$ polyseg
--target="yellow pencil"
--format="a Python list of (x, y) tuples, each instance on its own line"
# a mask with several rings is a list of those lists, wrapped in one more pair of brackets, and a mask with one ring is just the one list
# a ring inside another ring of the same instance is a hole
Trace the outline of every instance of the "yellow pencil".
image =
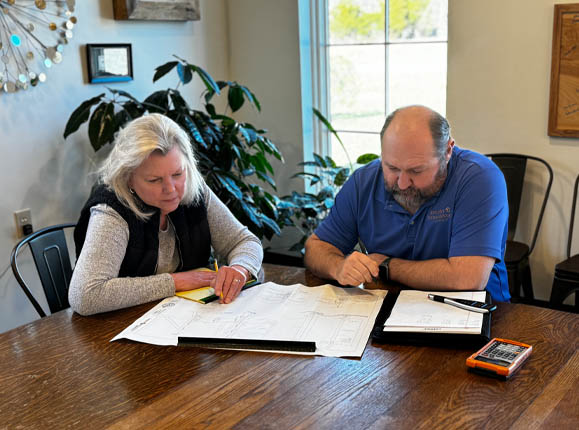
[[(218, 271), (218, 266), (216, 258), (214, 261), (215, 272), (217, 273)], [(223, 298), (223, 293), (221, 290), (220, 297), (222, 300)]]

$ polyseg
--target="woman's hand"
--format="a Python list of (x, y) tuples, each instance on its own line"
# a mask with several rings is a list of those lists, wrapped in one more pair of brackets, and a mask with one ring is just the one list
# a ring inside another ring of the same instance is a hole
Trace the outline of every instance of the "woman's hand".
[(220, 303), (231, 303), (239, 294), (241, 290), (249, 278), (249, 272), (244, 267), (237, 265), (231, 266), (223, 266), (219, 267), (216, 278), (212, 281), (211, 285), (214, 289), (216, 294), (220, 299)]
[(198, 288), (211, 286), (213, 281), (217, 278), (217, 273), (210, 271), (199, 271), (192, 270), (184, 272), (172, 273), (171, 275), (173, 278), (175, 285), (175, 291), (186, 291)]

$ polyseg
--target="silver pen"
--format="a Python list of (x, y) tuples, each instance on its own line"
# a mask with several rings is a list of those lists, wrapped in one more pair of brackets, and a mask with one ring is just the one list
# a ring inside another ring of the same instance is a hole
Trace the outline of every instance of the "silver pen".
[(428, 298), (433, 301), (444, 303), (465, 310), (473, 312), (482, 313), (488, 313), (493, 311), (496, 309), (496, 305), (486, 303), (478, 301), (462, 299), (453, 298), (437, 295), (432, 294), (428, 294)]

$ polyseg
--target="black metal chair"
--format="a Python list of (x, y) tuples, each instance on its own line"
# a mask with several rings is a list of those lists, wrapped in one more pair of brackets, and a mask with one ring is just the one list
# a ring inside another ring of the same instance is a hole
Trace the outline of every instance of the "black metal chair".
[(24, 238), (14, 247), (10, 259), (13, 273), (24, 292), (40, 316), (45, 318), (46, 314), (23, 279), (18, 264), (18, 256), (22, 248), (27, 244), (31, 252), (47, 301), (51, 314), (69, 307), (68, 296), (68, 289), (72, 273), (69, 254), (64, 229), (74, 227), (75, 223), (67, 223), (44, 228)]
[[(508, 274), (509, 286), (513, 302), (520, 301), (520, 291), (522, 286), (525, 301), (532, 302), (534, 298), (529, 257), (535, 246), (553, 181), (553, 170), (547, 162), (537, 157), (522, 154), (497, 153), (486, 155), (501, 169), (505, 178), (507, 189), (509, 208), (508, 233), (505, 257), (505, 262)], [(527, 164), (530, 159), (538, 163), (546, 169), (549, 179), (545, 189), (542, 205), (538, 215), (534, 232), (530, 245), (514, 240), (525, 179)]]
[(575, 182), (568, 238), (567, 249), (567, 259), (557, 264), (556, 263), (553, 284), (550, 299), (550, 305), (555, 308), (560, 307), (567, 298), (575, 293), (575, 311), (579, 313), (579, 254), (571, 256), (571, 249), (576, 208), (576, 203), (579, 185), (579, 174)]

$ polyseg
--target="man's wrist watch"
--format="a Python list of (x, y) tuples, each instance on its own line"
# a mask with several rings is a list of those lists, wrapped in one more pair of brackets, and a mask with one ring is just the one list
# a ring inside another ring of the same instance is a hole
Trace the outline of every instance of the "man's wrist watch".
[(379, 266), (379, 275), (382, 280), (387, 282), (391, 280), (390, 275), (389, 264), (393, 257), (387, 257)]

